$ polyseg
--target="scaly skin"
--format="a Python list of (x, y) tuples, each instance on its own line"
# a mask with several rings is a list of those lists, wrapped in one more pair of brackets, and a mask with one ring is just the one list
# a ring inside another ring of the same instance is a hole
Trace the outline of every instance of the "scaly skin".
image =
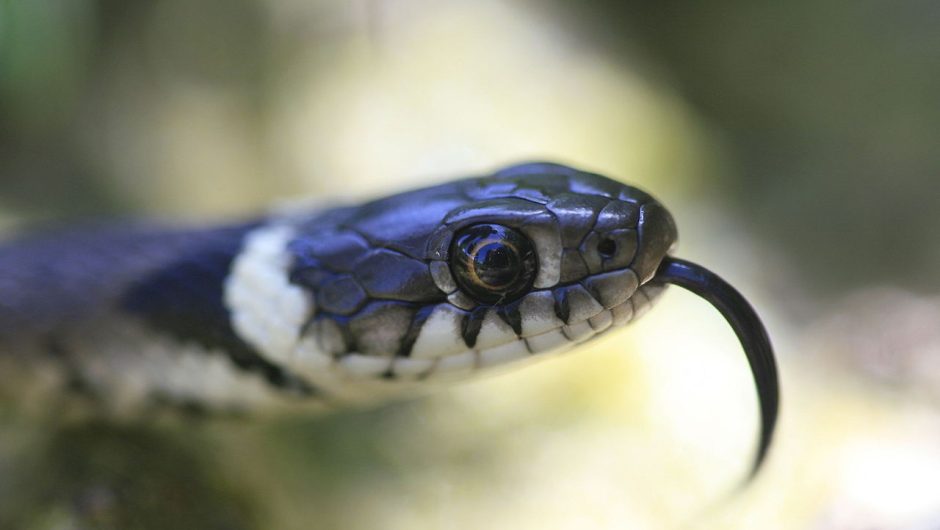
[[(468, 376), (472, 373), (571, 348), (627, 323), (641, 314), (669, 281), (688, 287), (695, 282), (656, 272), (672, 263), (667, 255), (676, 241), (675, 223), (664, 207), (644, 192), (604, 177), (555, 164), (536, 163), (387, 197), (359, 205), (268, 218), (231, 226), (191, 229), (141, 225), (81, 228), (14, 241), (0, 248), (0, 394), (39, 403), (42, 397), (77, 389), (110, 410), (131, 413), (157, 401), (196, 405), (217, 409), (253, 409), (369, 402)], [(765, 404), (764, 455), (776, 412), (776, 378), (768, 340), (747, 341), (760, 333), (736, 325), (747, 347)], [(720, 308), (733, 324), (743, 305), (737, 300)]]

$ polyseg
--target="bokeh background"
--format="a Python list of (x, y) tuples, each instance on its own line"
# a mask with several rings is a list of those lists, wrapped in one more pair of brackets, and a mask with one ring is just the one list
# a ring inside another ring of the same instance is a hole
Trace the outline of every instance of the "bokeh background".
[(783, 418), (767, 469), (749, 489), (731, 494), (749, 465), (758, 424), (748, 367), (729, 328), (705, 303), (673, 288), (653, 311), (630, 328), (559, 359), (463, 385), (424, 399), (320, 418), (187, 421), (52, 425), (0, 410), (0, 528), (51, 529), (173, 528), (280, 529), (764, 528), (829, 530), (938, 529), (940, 523), (940, 4), (927, 0), (627, 2), (367, 0), (0, 0), (0, 231), (88, 216), (179, 216), (198, 222), (245, 216), (300, 197), (369, 197), (531, 159), (552, 159), (611, 175), (649, 190), (671, 208), (681, 229), (680, 255), (716, 269), (753, 300), (777, 345), (783, 380)]

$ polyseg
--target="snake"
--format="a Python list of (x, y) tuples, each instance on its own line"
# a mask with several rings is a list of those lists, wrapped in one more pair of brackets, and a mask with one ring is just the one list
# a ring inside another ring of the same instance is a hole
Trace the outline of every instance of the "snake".
[(51, 410), (80, 403), (119, 417), (166, 405), (221, 411), (315, 410), (386, 401), (575, 348), (639, 318), (671, 283), (701, 296), (719, 310), (739, 338), (755, 379), (761, 419), (760, 436), (751, 472), (755, 474), (766, 457), (777, 421), (779, 393), (774, 351), (760, 318), (739, 292), (706, 268), (672, 256), (678, 235), (674, 219), (662, 204), (640, 189), (600, 175), (549, 162), (533, 162), (356, 204), (289, 209), (213, 226), (138, 220), (91, 222), (21, 234), (0, 244), (0, 399), (18, 407)]

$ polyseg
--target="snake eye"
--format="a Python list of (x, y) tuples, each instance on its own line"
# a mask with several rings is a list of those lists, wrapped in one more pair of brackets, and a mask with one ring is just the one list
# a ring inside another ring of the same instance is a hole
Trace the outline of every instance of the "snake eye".
[(525, 293), (532, 285), (536, 276), (538, 261), (532, 242), (518, 231), (504, 226), (492, 224), (479, 224), (462, 229), (454, 238), (451, 250), (451, 267), (453, 274), (459, 285), (465, 292), (483, 303), (496, 303), (509, 301)]

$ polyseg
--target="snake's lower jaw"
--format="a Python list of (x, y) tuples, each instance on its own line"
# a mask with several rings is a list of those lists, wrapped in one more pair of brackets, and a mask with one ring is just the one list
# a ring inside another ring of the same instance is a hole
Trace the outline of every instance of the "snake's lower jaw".
[[(408, 393), (418, 387), (431, 387), (430, 383), (448, 383), (469, 378), (477, 374), (521, 367), (531, 360), (546, 358), (569, 350), (631, 322), (647, 311), (665, 286), (651, 282), (638, 287), (635, 281), (624, 283), (624, 295), (607, 297), (600, 301), (594, 300), (583, 287), (569, 294), (565, 288), (558, 290), (558, 298), (550, 291), (533, 292), (521, 299), (517, 308), (521, 316), (520, 329), (516, 331), (502, 319), (499, 308), (490, 308), (482, 312), (480, 328), (473, 346), (467, 346), (461, 334), (466, 313), (447, 304), (437, 304), (423, 324), (422, 329), (408, 356), (375, 356), (355, 352), (335, 357), (326, 354), (322, 343), (331, 333), (329, 319), (313, 323), (292, 355), (291, 369), (333, 395), (337, 401), (380, 401), (401, 392)], [(557, 315), (556, 300), (566, 300), (567, 315)], [(631, 271), (625, 275), (635, 278)]]
[(753, 478), (766, 458), (773, 436), (777, 420), (779, 404), (779, 383), (773, 349), (764, 326), (753, 308), (737, 290), (718, 276), (700, 265), (667, 256), (661, 263), (652, 281), (653, 283), (674, 284), (686, 289), (703, 298), (716, 308), (729, 323), (742, 345), (753, 375), (759, 400), (761, 419), (760, 437), (753, 466), (749, 477)]

